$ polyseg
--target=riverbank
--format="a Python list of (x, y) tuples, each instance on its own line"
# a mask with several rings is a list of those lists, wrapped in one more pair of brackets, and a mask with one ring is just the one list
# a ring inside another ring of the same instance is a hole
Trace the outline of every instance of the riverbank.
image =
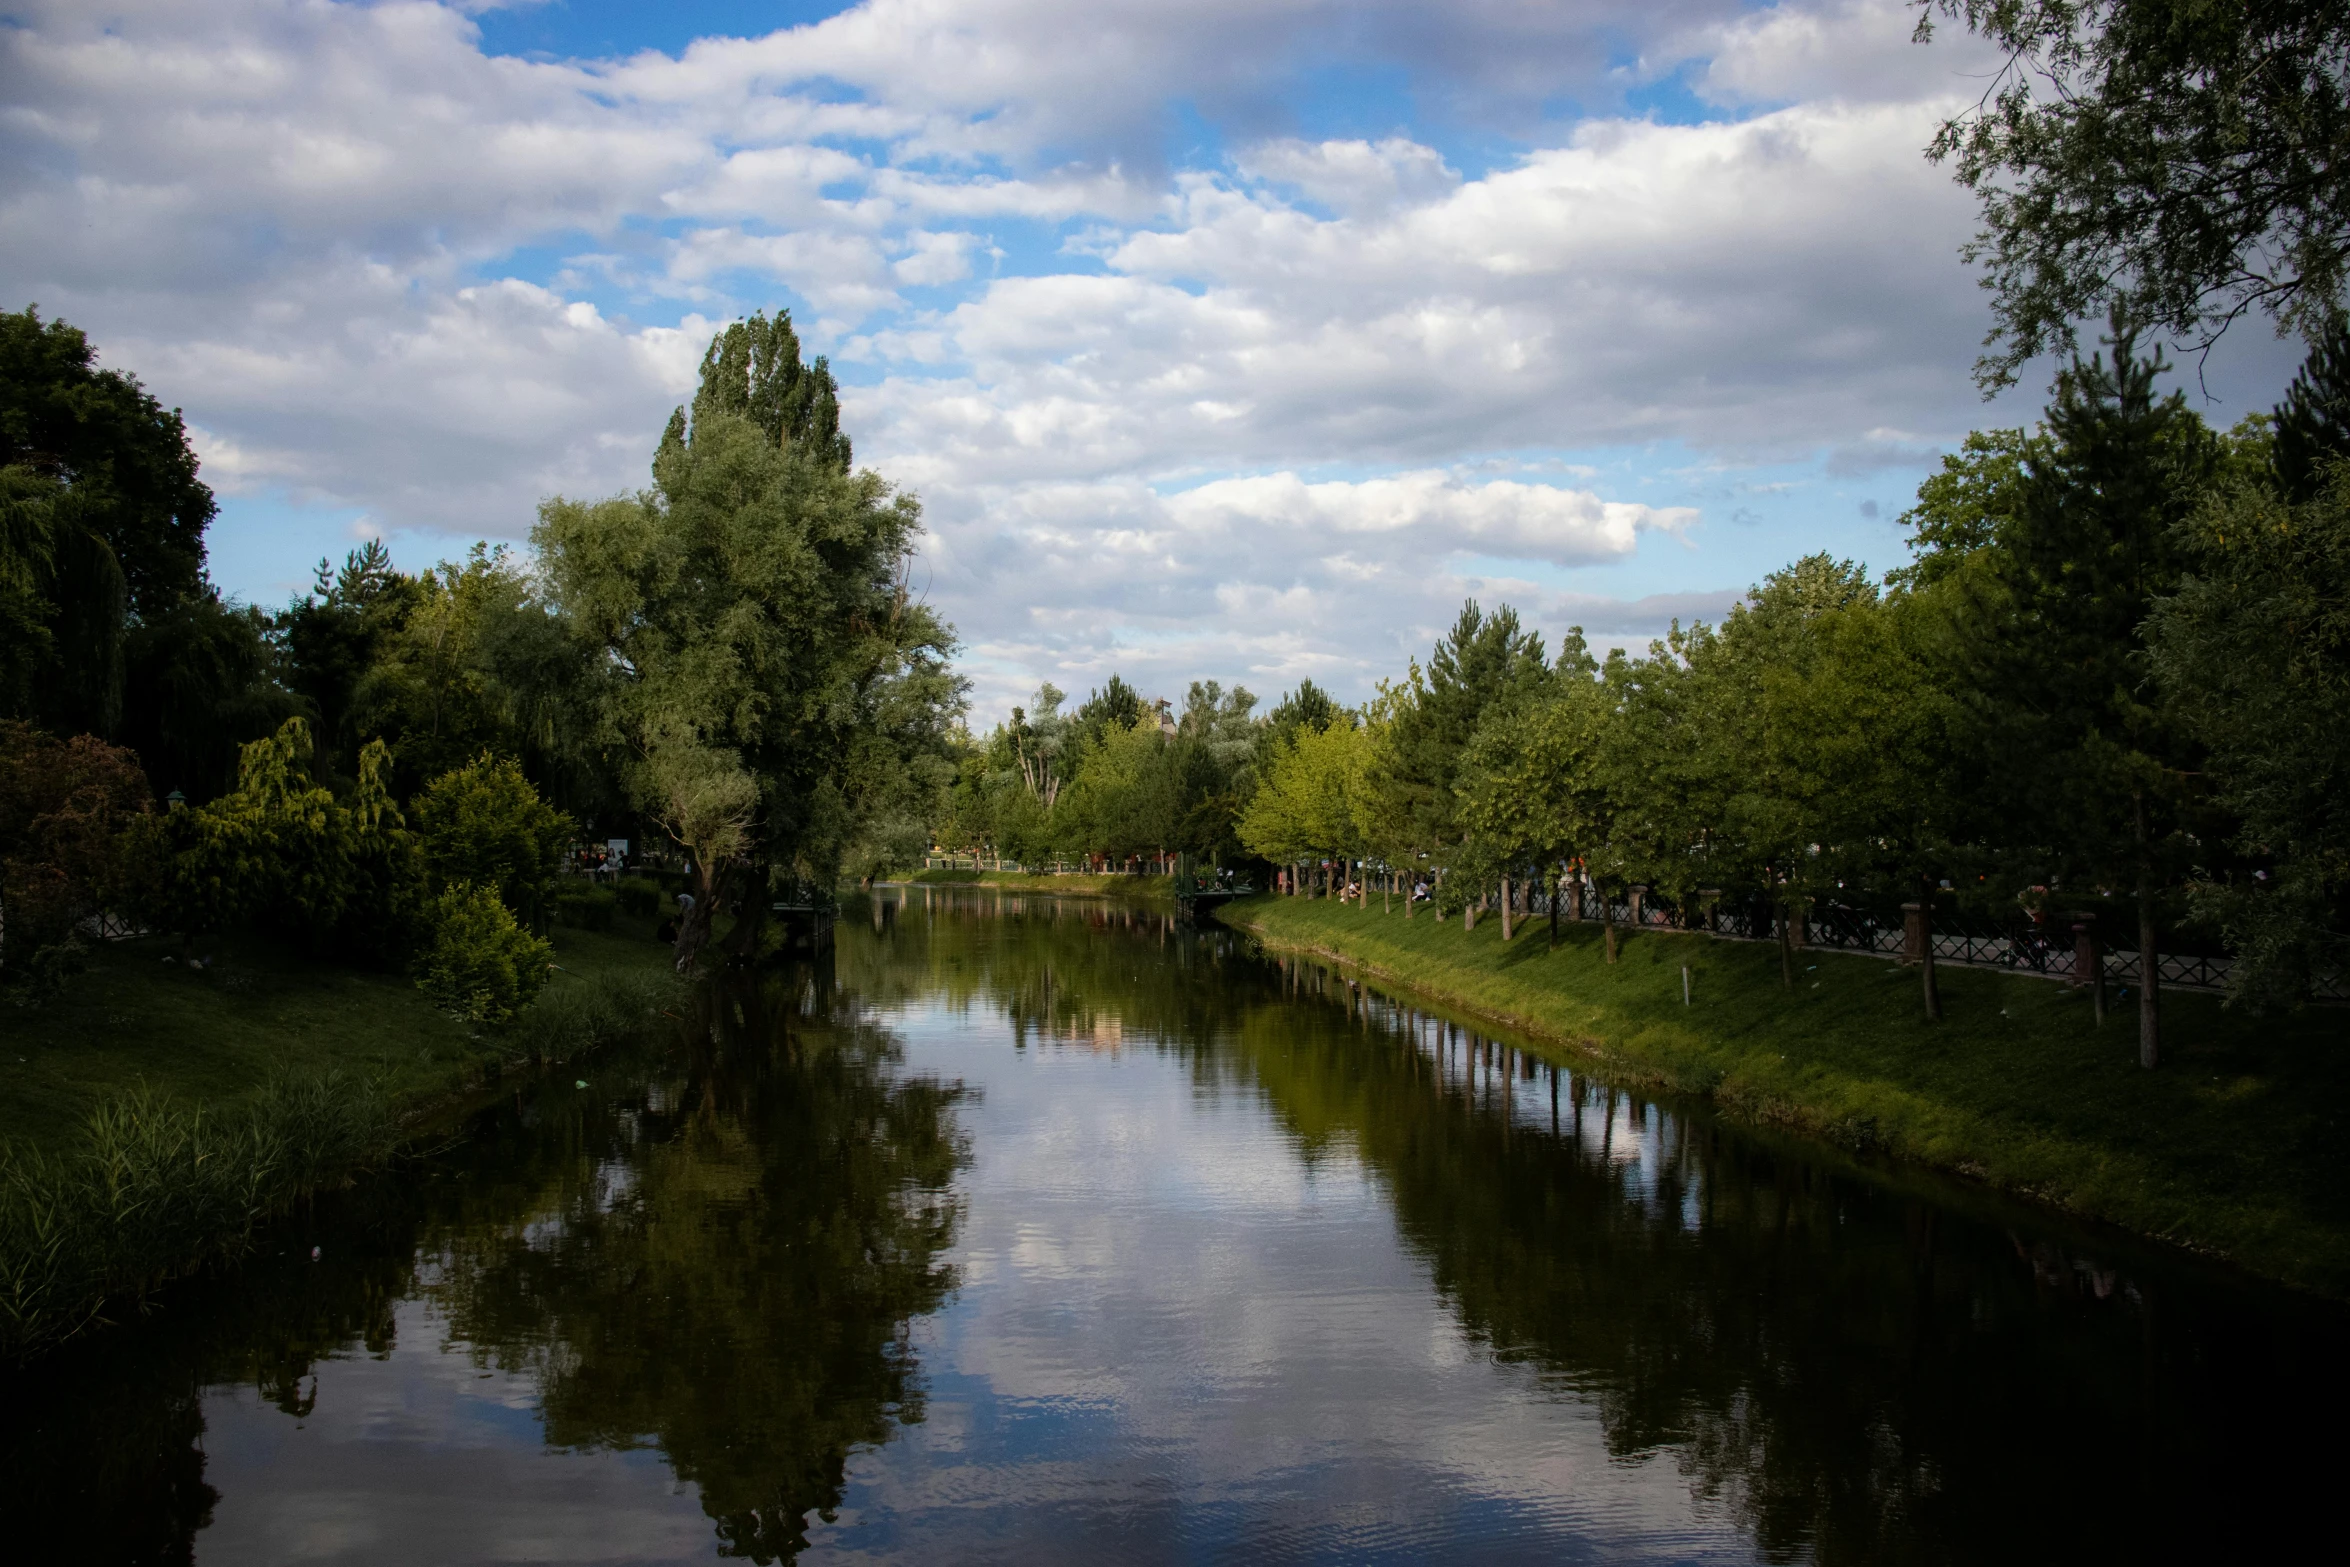
[(904, 886), (976, 886), (996, 890), (1046, 893), (1067, 896), (1096, 896), (1143, 903), (1174, 903), (1172, 877), (1128, 874), (982, 872), (959, 870), (924, 870), (902, 881), (885, 884)]
[(11, 1011), (0, 1054), (0, 1355), (27, 1355), (85, 1329), (105, 1308), (240, 1248), (261, 1222), (389, 1157), (422, 1124), (520, 1063), (559, 1061), (640, 1031), (674, 992), (666, 947), (646, 939), (557, 928), (555, 974), (534, 1005), (503, 1030), (481, 1033), (434, 1009), (407, 978), (319, 963), (262, 943), (224, 939), (200, 968), (180, 962), (176, 942), (138, 941), (103, 946), (60, 996), (35, 1011)]
[(1942, 965), (1945, 1020), (1923, 1018), (1917, 970), (1858, 955), (1803, 951), (1794, 993), (1783, 989), (1775, 946), (1659, 931), (1622, 934), (1619, 963), (1606, 964), (1598, 926), (1566, 925), (1553, 951), (1543, 922), (1528, 924), (1505, 946), (1493, 918), (1471, 933), (1422, 909), (1414, 918), (1317, 900), (1259, 897), (1226, 907), (1220, 917), (1277, 950), (1321, 955), (1595, 1058), (1620, 1082), (1709, 1098), (1729, 1113), (1864, 1151), (1933, 1166), (2337, 1297), (2350, 1295), (2350, 1060), (2339, 1047), (2346, 1017), (2334, 1009), (2264, 1020), (2225, 1010), (2213, 996), (2175, 992), (2164, 998), (2165, 1067), (2149, 1074), (2135, 1066), (2135, 1007), (2112, 1007), (2098, 1028), (2086, 994), (2048, 980)]

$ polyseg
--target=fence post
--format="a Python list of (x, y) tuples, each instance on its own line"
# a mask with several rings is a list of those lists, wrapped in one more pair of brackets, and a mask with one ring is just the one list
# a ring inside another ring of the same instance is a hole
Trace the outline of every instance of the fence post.
[(1644, 897), (1648, 889), (1647, 884), (1632, 884), (1629, 889), (1629, 923), (1637, 929), (1644, 923), (1643, 910)]
[(1923, 903), (1909, 902), (1901, 905), (1904, 918), (1904, 938), (1902, 960), (1904, 964), (1922, 963), (1926, 956), (1927, 943), (1930, 938)]

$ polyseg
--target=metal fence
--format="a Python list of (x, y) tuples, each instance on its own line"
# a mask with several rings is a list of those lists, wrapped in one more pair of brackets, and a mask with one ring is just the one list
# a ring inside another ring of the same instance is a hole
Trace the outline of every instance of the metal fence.
[[(1944, 910), (1932, 914), (1931, 942), (1936, 962), (1999, 969), (2079, 983), (2080, 948), (2062, 915), (2045, 925), (2023, 916), (2008, 924)], [(1628, 897), (1611, 900), (1610, 915), (1617, 924), (1635, 928), (1692, 930), (1728, 940), (1776, 941), (1781, 914), (1767, 899), (1714, 899), (1687, 913), (1668, 900), (1644, 896), (1636, 906)], [(1799, 948), (1858, 952), (1900, 959), (1908, 955), (1903, 916), (1886, 910), (1829, 903), (1812, 906), (1799, 921), (1794, 934)], [(2235, 961), (2229, 956), (2159, 952), (2156, 965), (2164, 988), (2217, 992), (2225, 990)], [(2108, 984), (2131, 985), (2142, 979), (2138, 950), (2098, 947), (2098, 960)], [(2350, 1002), (2350, 977), (2319, 975), (2312, 980), (2313, 999)], [(1525, 899), (1530, 917), (1547, 917), (1553, 894), (1534, 892)], [(1594, 922), (1602, 918), (1595, 891), (1585, 888), (1583, 919)]]

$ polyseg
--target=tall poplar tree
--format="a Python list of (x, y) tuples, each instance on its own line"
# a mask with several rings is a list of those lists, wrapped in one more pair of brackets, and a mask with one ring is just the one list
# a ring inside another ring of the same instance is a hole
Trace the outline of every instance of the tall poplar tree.
[(624, 757), (636, 800), (677, 841), (689, 861), (693, 903), (679, 923), (677, 963), (692, 965), (723, 906), (741, 914), (732, 942), (746, 951), (757, 939), (773, 892), (788, 882), (831, 888), (853, 837), (904, 797), (907, 771), (925, 755), (943, 755), (963, 686), (947, 667), (952, 632), (909, 592), (906, 573), (920, 534), (918, 505), (869, 470), (850, 473), (823, 364), (785, 366), (788, 320), (739, 322), (714, 341), (692, 411), (674, 414), (654, 461), (654, 489), (597, 503), (549, 500), (534, 534), (556, 610), (605, 655), (611, 676), (600, 702), (603, 734)]

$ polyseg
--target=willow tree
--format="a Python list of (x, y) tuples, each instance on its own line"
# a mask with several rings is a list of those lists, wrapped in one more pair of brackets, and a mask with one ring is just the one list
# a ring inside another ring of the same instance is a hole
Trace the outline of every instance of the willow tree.
[(962, 687), (947, 667), (952, 632), (907, 590), (907, 569), (920, 536), (919, 505), (869, 470), (851, 473), (828, 370), (800, 363), (786, 317), (731, 326), (713, 342), (692, 407), (674, 413), (653, 463), (653, 489), (589, 504), (557, 498), (544, 504), (534, 538), (554, 606), (609, 662), (599, 706), (603, 735), (623, 756), (633, 796), (685, 853), (693, 902), (679, 922), (677, 963), (691, 966), (724, 907), (741, 914), (729, 943), (738, 954), (755, 946), (772, 893), (790, 882), (830, 889), (852, 839), (878, 815), (901, 807), (924, 758), (941, 755)]
[(1931, 35), (1936, 14), (1958, 21), (2006, 55), (2006, 65), (1975, 104), (1941, 126), (1928, 155), (1956, 161), (1957, 178), (1980, 199), (1983, 226), (1965, 254), (1983, 267), (1995, 325), (1977, 373), (1987, 388), (2010, 383), (2023, 364), (2049, 350), (2071, 351), (2077, 324), (2114, 312), (2182, 341), (2208, 346), (2235, 321), (2256, 309), (2314, 342), (2340, 311), (2350, 254), (2350, 10), (2329, 0), (1918, 0), (1920, 39)]

